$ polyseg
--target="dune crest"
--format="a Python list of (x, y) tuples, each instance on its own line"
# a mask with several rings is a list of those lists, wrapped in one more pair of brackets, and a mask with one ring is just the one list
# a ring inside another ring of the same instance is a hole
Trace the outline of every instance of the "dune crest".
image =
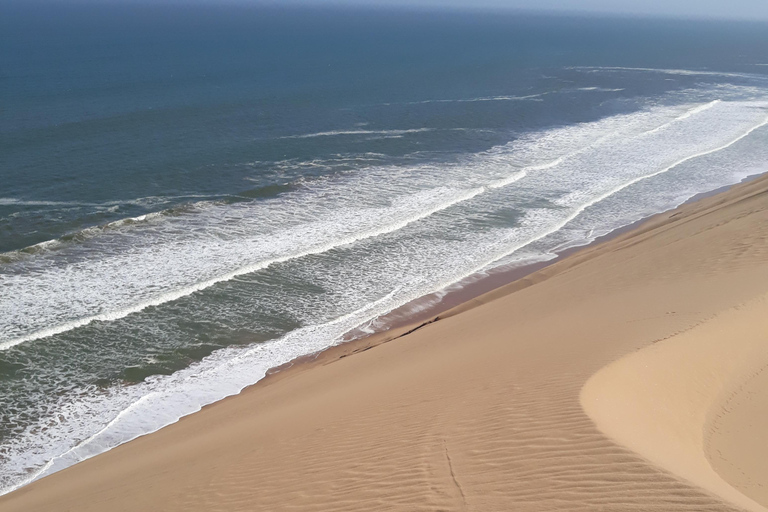
[(711, 439), (714, 434), (722, 445), (729, 442), (749, 452), (759, 445), (759, 438), (746, 435), (741, 425), (733, 425), (728, 433), (718, 429), (718, 422), (727, 415), (729, 398), (736, 394), (747, 380), (768, 365), (768, 294), (724, 312), (692, 329), (630, 354), (598, 371), (582, 389), (581, 402), (584, 409), (601, 431), (611, 438), (664, 468), (748, 510), (765, 511), (768, 500), (763, 496), (760, 504), (755, 493), (745, 493), (744, 480), (759, 479), (759, 475), (744, 475), (719, 474), (707, 459), (713, 456), (725, 460), (721, 455), (713, 454)]

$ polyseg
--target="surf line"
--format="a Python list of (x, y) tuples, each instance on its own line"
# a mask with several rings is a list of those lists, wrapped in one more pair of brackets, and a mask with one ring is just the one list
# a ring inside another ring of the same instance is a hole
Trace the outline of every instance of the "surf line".
[[(528, 167), (509, 177), (471, 190), (460, 196), (412, 216), (384, 227), (357, 234), (304, 251), (255, 263), (177, 290), (135, 304), (119, 310), (85, 317), (51, 327), (38, 330), (26, 335), (0, 343), (0, 351), (6, 350), (23, 343), (55, 335), (87, 325), (95, 321), (113, 321), (143, 310), (149, 307), (156, 306), (187, 296), (238, 276), (264, 269), (272, 265), (315, 254), (319, 254), (366, 239), (397, 231), (410, 224), (465, 201), (492, 189), (504, 187), (521, 179), (527, 175), (526, 170), (543, 170), (553, 168), (566, 159), (582, 152), (585, 147), (572, 153), (558, 158), (546, 164)], [(478, 268), (478, 271), (528, 245), (559, 230), (589, 207), (642, 180), (662, 174), (690, 160), (726, 149), (749, 135), (756, 130), (768, 124), (768, 117), (765, 120), (730, 142), (717, 148), (686, 157), (668, 167), (647, 175), (636, 178), (611, 190), (580, 207), (561, 223), (537, 237), (488, 261)]]
[[(98, 449), (84, 455), (78, 455), (78, 451), (85, 449), (136, 411), (140, 411), (144, 403), (166, 399), (181, 388), (150, 389), (148, 393), (141, 395), (121, 410), (111, 419), (86, 438), (50, 459), (38, 469), (12, 485), (0, 489), (0, 496), (21, 488), (42, 477), (93, 457), (140, 437), (157, 431), (199, 410), (204, 406), (241, 392), (246, 387), (262, 380), (263, 376), (255, 380), (247, 379), (238, 384), (236, 391), (224, 391), (218, 394), (218, 398), (202, 400), (186, 412), (172, 415), (171, 420), (142, 431), (136, 431), (115, 443), (102, 443), (102, 449)], [(321, 324), (303, 327), (288, 333), (280, 338), (239, 351), (233, 358), (217, 361), (217, 365), (201, 370), (207, 374), (226, 371), (233, 363), (260, 353), (274, 354), (276, 347), (283, 347), (294, 338), (301, 339), (312, 333), (325, 328), (341, 325), (341, 334), (331, 337), (329, 342), (292, 350), (275, 357), (267, 358), (267, 367), (272, 367), (287, 363), (297, 358), (338, 344), (345, 332), (389, 312), (387, 304), (403, 287), (397, 287), (386, 295), (356, 310)], [(165, 381), (171, 380), (180, 373), (198, 370), (209, 357), (175, 374), (164, 376)], [(57, 470), (50, 471), (53, 465), (69, 456), (73, 459)], [(181, 377), (182, 387), (185, 379), (190, 378), (190, 372)], [(298, 346), (288, 343), (289, 348)], [(145, 382), (138, 385), (147, 387)]]
[(674, 119), (655, 128), (642, 133), (641, 136), (656, 133), (670, 126), (679, 121), (687, 119), (694, 115), (708, 110), (721, 103), (723, 101), (718, 99), (708, 103), (700, 105), (689, 110)]
[[(505, 258), (526, 247), (558, 231), (575, 219), (588, 208), (629, 187), (641, 181), (666, 173), (684, 163), (695, 159), (727, 149), (764, 126), (768, 125), (768, 116), (764, 121), (754, 126), (741, 135), (721, 146), (685, 157), (658, 171), (637, 177), (614, 188), (600, 195), (576, 208), (565, 218), (550, 228), (522, 242), (513, 245), (491, 256), (464, 273), (460, 276), (448, 279), (434, 285), (431, 290), (420, 294), (419, 296), (425, 296), (439, 291), (487, 268), (494, 263)], [(403, 304), (409, 302), (406, 300)]]
[[(315, 254), (319, 254), (366, 239), (397, 231), (412, 223), (425, 218), (459, 203), (464, 202), (486, 191), (486, 187), (482, 186), (465, 192), (449, 200), (388, 225), (358, 233), (299, 252), (254, 263), (186, 287), (180, 288), (118, 310), (88, 316), (47, 328), (41, 329), (20, 337), (0, 342), (0, 351), (9, 349), (20, 344), (66, 332), (89, 324), (95, 321), (114, 321), (153, 306), (157, 306), (187, 296), (238, 276), (264, 269), (272, 265)], [(515, 182), (525, 176), (523, 172), (517, 174)]]
[(568, 69), (591, 72), (598, 71), (635, 71), (657, 73), (686, 76), (714, 76), (734, 78), (761, 79), (766, 79), (767, 77), (763, 75), (746, 73), (734, 73), (699, 70), (673, 69), (653, 68), (631, 67), (615, 67), (585, 66), (575, 66), (567, 68)]
[(497, 261), (512, 254), (518, 250), (527, 246), (545, 237), (558, 231), (576, 218), (588, 208), (641, 181), (666, 173), (684, 163), (698, 158), (719, 152), (728, 148), (747, 137), (755, 131), (768, 125), (768, 116), (764, 121), (754, 126), (741, 135), (727, 143), (716, 148), (691, 155), (681, 159), (667, 167), (655, 172), (645, 175), (637, 177), (614, 188), (602, 194), (578, 207), (562, 221), (558, 223), (552, 228), (521, 244), (490, 260), (482, 267), (477, 270), (477, 272)]
[(300, 252), (251, 264), (192, 285), (168, 292), (156, 297), (131, 305), (119, 310), (87, 316), (47, 328), (37, 330), (23, 336), (0, 342), (0, 351), (7, 350), (20, 344), (48, 337), (85, 326), (95, 321), (114, 321), (153, 306), (164, 304), (206, 289), (218, 283), (230, 280), (238, 276), (258, 271), (273, 265), (315, 254), (319, 254), (363, 240), (397, 231), (412, 223), (423, 219), (457, 204), (467, 201), (489, 190), (505, 187), (524, 178), (529, 170), (545, 170), (559, 165), (564, 159), (580, 152), (578, 151), (544, 164), (527, 167), (506, 178), (472, 189), (457, 197), (390, 225), (353, 235)]

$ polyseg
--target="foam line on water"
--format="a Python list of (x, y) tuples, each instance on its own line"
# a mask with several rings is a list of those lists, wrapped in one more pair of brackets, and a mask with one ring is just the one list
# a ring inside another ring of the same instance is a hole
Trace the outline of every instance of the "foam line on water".
[[(637, 177), (611, 189), (584, 203), (576, 208), (562, 220), (553, 226), (526, 240), (508, 247), (503, 251), (488, 258), (475, 266), (459, 279), (464, 279), (489, 267), (495, 263), (536, 242), (559, 231), (579, 216), (587, 209), (625, 189), (637, 183), (663, 174), (689, 161), (722, 151), (732, 146), (747, 137), (755, 131), (768, 125), (768, 116), (764, 121), (750, 128), (746, 132), (727, 143), (713, 149), (693, 154), (681, 159), (666, 167), (652, 173)], [(451, 282), (440, 283), (435, 289), (427, 293), (434, 293), (458, 281), (453, 279)]]
[[(28, 251), (53, 249), (67, 244), (66, 239), (77, 238), (81, 241), (98, 235), (106, 230), (119, 228), (127, 225), (150, 221), (172, 214), (174, 208), (185, 207), (200, 207), (206, 204), (210, 204), (210, 201), (200, 201), (193, 203), (183, 203), (173, 208), (151, 212), (132, 217), (128, 217), (108, 222), (104, 224), (87, 227), (75, 232), (67, 233), (61, 237), (43, 241), (23, 248), (0, 253), (0, 257), (12, 258)], [(102, 203), (77, 203), (83, 206), (104, 206), (109, 205), (118, 206), (128, 204), (142, 205), (142, 199), (163, 199), (161, 198), (141, 198), (125, 202), (113, 201)], [(165, 199), (211, 198), (213, 196), (193, 195), (169, 197)]]
[(343, 130), (319, 132), (313, 133), (280, 137), (282, 139), (301, 139), (321, 137), (360, 135), (400, 135), (433, 131), (431, 128), (419, 128), (415, 129), (409, 129), (377, 130)]
[[(192, 294), (210, 287), (218, 283), (230, 280), (238, 276), (258, 271), (276, 264), (303, 257), (322, 253), (369, 238), (393, 232), (419, 220), (423, 219), (457, 204), (470, 200), (490, 188), (499, 188), (513, 183), (523, 178), (527, 173), (521, 171), (486, 187), (478, 187), (429, 209), (395, 223), (373, 230), (289, 255), (258, 262), (175, 291), (141, 302), (120, 310), (89, 316), (33, 332), (25, 336), (10, 340), (0, 342), (0, 351), (9, 349), (23, 343), (51, 336), (84, 326), (96, 321), (114, 321), (153, 306), (157, 306)], [(549, 168), (553, 165), (535, 167), (539, 169)]]
[(722, 102), (722, 100), (719, 99), (694, 107), (671, 121), (663, 124), (653, 129), (646, 131), (641, 135), (646, 135), (656, 133), (678, 122), (689, 118), (699, 113), (701, 113), (714, 107)]
[[(352, 312), (340, 316), (321, 325), (300, 328), (276, 340), (242, 349), (234, 349), (238, 353), (221, 361), (215, 361), (213, 367), (202, 370), (211, 373), (218, 371), (226, 373), (229, 367), (256, 354), (269, 351), (282, 344), (289, 338), (301, 338), (303, 334), (339, 325), (344, 326), (343, 332), (358, 324), (362, 325), (383, 314), (380, 306), (388, 304), (401, 288), (396, 288), (383, 297)], [(151, 391), (140, 396), (97, 431), (65, 452), (52, 458), (38, 470), (33, 472), (26, 478), (8, 487), (0, 489), (0, 496), (20, 488), (45, 475), (60, 461), (85, 449), (140, 408), (144, 404), (150, 402), (155, 398), (161, 398), (168, 389), (160, 389)], [(183, 417), (198, 411), (204, 406), (239, 393), (245, 388), (259, 381), (265, 376), (268, 369), (288, 362), (313, 351), (295, 350), (269, 363), (258, 378), (239, 381), (234, 388), (230, 388), (218, 394), (215, 398), (200, 402), (180, 414), (172, 414), (168, 420), (146, 431), (136, 432), (122, 439), (119, 444), (123, 444), (144, 435), (150, 434), (177, 421)], [(169, 376), (164, 380), (184, 381), (184, 377), (198, 377), (194, 365)], [(63, 467), (85, 460), (105, 451), (97, 449), (85, 456), (75, 457)], [(328, 343), (311, 347), (317, 352), (338, 342), (342, 332)], [(206, 359), (196, 365), (205, 366)], [(179, 379), (178, 375), (185, 372), (188, 374)], [(206, 360), (216, 359), (214, 355)]]
[[(276, 264), (311, 255), (319, 254), (369, 238), (397, 231), (412, 223), (458, 204), (469, 200), (489, 190), (507, 186), (518, 181), (528, 174), (524, 171), (519, 171), (506, 178), (471, 190), (450, 200), (395, 223), (373, 230), (289, 255), (270, 259), (246, 266), (197, 283), (118, 310), (85, 317), (33, 332), (17, 338), (0, 342), (0, 351), (7, 350), (17, 345), (63, 333), (89, 324), (95, 321), (114, 321), (153, 306), (157, 306), (187, 296), (238, 276), (258, 271)], [(531, 166), (529, 170), (542, 170), (551, 168), (562, 162), (564, 158), (559, 158), (552, 162), (537, 166)], [(115, 222), (124, 223), (133, 218)], [(140, 216), (137, 220), (144, 220), (145, 216)]]
[[(445, 202), (406, 218), (401, 221), (340, 239), (305, 250), (243, 266), (236, 269), (196, 283), (178, 288), (116, 310), (85, 316), (45, 328), (36, 330), (21, 336), (0, 342), (0, 350), (6, 350), (23, 343), (51, 336), (84, 326), (95, 321), (114, 321), (153, 306), (157, 306), (187, 296), (238, 276), (263, 269), (271, 265), (314, 254), (318, 254), (368, 238), (396, 231), (414, 222), (425, 218), (437, 212), (466, 201), (489, 190), (504, 187), (525, 177), (528, 171), (552, 169), (567, 160), (595, 146), (612, 135), (608, 134), (570, 153), (543, 164), (529, 166), (505, 178), (497, 180), (466, 192)], [(713, 106), (718, 102), (711, 102), (710, 104), (695, 107), (677, 119), (685, 119), (696, 113), (701, 112)]]
[[(460, 279), (464, 279), (487, 268), (495, 263), (536, 242), (559, 231), (579, 216), (587, 209), (625, 189), (637, 183), (663, 174), (689, 161), (722, 151), (744, 139), (757, 130), (768, 125), (768, 116), (765, 120), (750, 128), (744, 133), (725, 144), (712, 149), (693, 154), (681, 159), (666, 167), (652, 173), (637, 177), (611, 189), (584, 203), (575, 209), (562, 220), (551, 227), (524, 241), (509, 247), (503, 252), (493, 255), (470, 270)], [(441, 284), (439, 289), (427, 293), (433, 293), (453, 283), (453, 282)]]
[(149, 307), (156, 306), (187, 296), (238, 276), (258, 271), (268, 267), (272, 265), (307, 256), (322, 253), (369, 238), (378, 236), (396, 231), (412, 223), (427, 217), (461, 202), (467, 201), (485, 191), (484, 186), (466, 192), (440, 204), (394, 223), (317, 246), (310, 249), (284, 256), (261, 261), (194, 284), (127, 307), (120, 310), (89, 316), (36, 331), (24, 336), (9, 340), (0, 343), (0, 350), (6, 350), (23, 343), (59, 334), (91, 323), (95, 321), (113, 321), (143, 310)]
[(0, 206), (51, 206), (74, 207), (89, 207), (110, 206), (133, 205), (142, 205), (154, 202), (165, 202), (177, 199), (206, 198), (213, 197), (208, 195), (193, 194), (195, 195), (161, 196), (151, 196), (125, 200), (117, 200), (101, 202), (61, 201), (35, 200), (26, 200), (14, 198), (0, 197)]
[(591, 91), (600, 92), (620, 92), (626, 90), (623, 88), (606, 88), (594, 86), (590, 87), (582, 87), (575, 89), (578, 91), (582, 91), (587, 92)]
[[(95, 321), (114, 321), (150, 307), (156, 306), (179, 299), (241, 275), (259, 271), (272, 265), (311, 255), (319, 254), (369, 238), (397, 231), (410, 224), (458, 204), (469, 200), (487, 191), (508, 186), (524, 178), (528, 171), (536, 171), (552, 169), (564, 161), (585, 151), (604, 139), (604, 137), (573, 152), (543, 164), (529, 166), (504, 178), (473, 189), (457, 197), (398, 222), (377, 229), (362, 233), (286, 256), (266, 260), (243, 267), (197, 283), (193, 285), (181, 288), (118, 310), (88, 316), (35, 331), (23, 336), (0, 342), (0, 351), (7, 350), (20, 344), (60, 334), (89, 324)], [(139, 221), (161, 214), (157, 212), (133, 218), (123, 219), (109, 224), (120, 225), (132, 220)]]
[(388, 106), (393, 105), (415, 105), (441, 103), (467, 103), (488, 102), (511, 101), (543, 101), (539, 99), (544, 96), (553, 93), (551, 92), (544, 92), (534, 94), (518, 96), (510, 95), (487, 96), (461, 99), (441, 99), (423, 100), (399, 103), (383, 103), (382, 105)]
[(747, 137), (758, 129), (768, 125), (768, 116), (764, 121), (754, 126), (738, 137), (723, 145), (713, 149), (701, 152), (688, 156), (677, 161), (671, 165), (652, 173), (637, 177), (611, 189), (578, 207), (562, 221), (525, 244), (519, 246), (487, 263), (484, 268), (528, 245), (554, 233), (558, 231), (575, 219), (588, 208), (641, 181), (663, 174), (689, 161), (722, 151), (732, 146)]
[(0, 206), (97, 206), (97, 203), (72, 202), (64, 201), (54, 201), (32, 200), (23, 200), (12, 198), (0, 198)]
[(711, 76), (733, 78), (766, 79), (768, 77), (761, 75), (757, 75), (746, 73), (735, 73), (699, 70), (674, 69), (656, 68), (632, 67), (604, 66), (574, 66), (567, 69), (594, 71), (635, 71), (657, 73), (685, 76)]
[[(104, 225), (83, 229), (82, 234), (97, 233), (104, 228), (118, 227), (127, 224), (149, 220), (161, 216), (169, 210), (163, 210), (117, 220)], [(408, 130), (386, 130), (374, 131), (359, 130), (355, 131), (321, 132), (313, 134), (290, 136), (282, 138), (299, 138), (343, 134), (371, 134), (398, 133), (427, 131), (432, 129), (410, 129)], [(640, 134), (642, 135), (655, 133), (677, 122), (709, 109), (723, 101), (718, 99), (695, 107), (671, 121)], [(560, 164), (566, 159), (577, 155), (604, 141), (611, 136), (610, 134), (596, 140), (580, 149), (546, 164), (529, 166), (523, 171), (548, 169)], [(127, 201), (113, 201), (102, 203), (92, 203), (94, 205), (142, 204), (142, 201), (165, 199), (195, 198), (210, 197), (199, 195), (184, 195), (165, 198), (156, 196)], [(463, 100), (427, 100), (414, 103), (437, 102), (473, 102), (507, 98), (508, 97), (489, 97)], [(81, 203), (29, 202), (6, 198), (0, 198), (0, 206), (6, 200), (10, 204), (91, 204)], [(504, 183), (512, 183), (517, 181), (515, 173), (508, 178), (501, 179), (489, 185), (491, 189), (500, 187)], [(44, 248), (50, 246), (55, 246), (59, 239), (53, 239), (36, 244), (30, 247)], [(546, 92), (527, 96), (508, 98), (523, 99), (535, 98), (550, 93)], [(586, 87), (579, 90), (604, 90), (617, 91), (622, 89), (602, 89), (598, 87)]]
[(428, 100), (413, 102), (410, 104), (441, 103), (468, 103), (483, 102), (506, 101), (519, 101), (534, 100), (546, 95), (548, 92), (519, 96), (504, 95), (496, 96), (480, 97), (465, 99)]

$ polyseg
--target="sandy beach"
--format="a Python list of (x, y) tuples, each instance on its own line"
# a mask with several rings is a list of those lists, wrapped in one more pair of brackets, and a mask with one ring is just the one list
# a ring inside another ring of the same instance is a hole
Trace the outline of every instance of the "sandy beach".
[(513, 283), (462, 304), (414, 331), (412, 325), (339, 346), (273, 374), (239, 395), (217, 403), (170, 426), (40, 480), (0, 498), (0, 511), (341, 510), (583, 510), (687, 511), (768, 510), (768, 386), (768, 181), (766, 176), (654, 217), (629, 232), (572, 254)]

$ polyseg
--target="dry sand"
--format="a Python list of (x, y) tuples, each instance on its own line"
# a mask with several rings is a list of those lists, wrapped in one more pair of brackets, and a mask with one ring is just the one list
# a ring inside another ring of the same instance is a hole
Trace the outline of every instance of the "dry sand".
[(0, 511), (321, 510), (449, 510), (504, 511), (599, 510), (667, 511), (764, 510), (768, 502), (768, 435), (768, 326), (768, 178), (762, 178), (654, 218), (633, 231), (570, 256), (519, 281), (460, 306), (429, 325), (399, 338), (395, 332), (338, 347), (272, 376), (235, 397), (219, 402), (166, 428), (36, 482), (0, 499)]

